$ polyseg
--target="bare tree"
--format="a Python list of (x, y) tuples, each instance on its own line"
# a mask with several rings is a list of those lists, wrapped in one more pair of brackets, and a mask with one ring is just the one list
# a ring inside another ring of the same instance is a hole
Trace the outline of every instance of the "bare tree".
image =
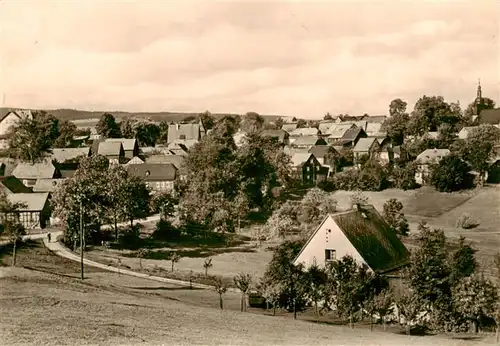
[(246, 311), (246, 298), (252, 281), (252, 277), (250, 274), (246, 273), (240, 273), (233, 278), (233, 280), (237, 288), (241, 291), (242, 295), (241, 300), (241, 312)]
[(171, 269), (172, 273), (174, 271), (174, 267), (175, 263), (179, 262), (181, 258), (181, 256), (176, 252), (171, 252), (169, 258), (171, 262)]
[(223, 296), (227, 291), (228, 288), (227, 285), (221, 276), (214, 276), (212, 279), (214, 289), (219, 295), (220, 309), (223, 310)]
[(143, 268), (142, 263), (142, 259), (148, 255), (149, 251), (149, 250), (142, 248), (138, 250), (136, 254), (137, 258), (139, 258), (139, 263), (141, 271)]
[(203, 266), (205, 270), (205, 276), (208, 276), (208, 269), (212, 267), (213, 267), (212, 260), (212, 258), (208, 257), (210, 258), (205, 259)]

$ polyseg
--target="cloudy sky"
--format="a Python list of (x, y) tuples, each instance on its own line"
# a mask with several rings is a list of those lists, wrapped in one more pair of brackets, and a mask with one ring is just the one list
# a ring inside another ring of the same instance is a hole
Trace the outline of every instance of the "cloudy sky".
[(386, 114), (390, 100), (399, 97), (407, 100), (410, 106), (422, 95), (441, 95), (451, 102), (459, 100), (464, 107), (474, 98), (478, 77), (486, 95), (500, 102), (500, 2), (492, 0), (448, 3), (399, 1), (357, 2), (247, 2), (143, 1), (139, 2), (107, 1), (28, 1), (2, 0), (0, 4), (0, 43), (1, 65), (0, 90), (4, 106), (34, 108), (74, 108), (90, 110), (167, 111), (257, 112), (263, 114), (279, 114), (319, 119), (324, 113)]

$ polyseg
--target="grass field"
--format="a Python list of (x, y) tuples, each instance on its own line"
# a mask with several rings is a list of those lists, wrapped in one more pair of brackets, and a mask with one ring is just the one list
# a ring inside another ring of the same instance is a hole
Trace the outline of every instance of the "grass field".
[[(83, 282), (78, 279), (79, 264), (56, 257), (35, 242), (19, 251), (19, 264), (28, 266), (33, 269), (0, 267), (0, 333), (4, 345), (48, 344), (67, 345), (129, 345), (141, 343), (147, 344), (190, 345), (331, 345), (486, 345), (494, 341), (491, 334), (482, 334), (472, 339), (462, 335), (410, 337), (389, 332), (370, 331), (364, 326), (357, 326), (352, 330), (346, 327), (312, 323), (293, 319), (288, 316), (267, 316), (253, 311), (242, 313), (236, 311), (239, 307), (239, 295), (227, 293), (224, 300), (226, 308), (223, 312), (217, 309), (218, 299), (215, 292), (203, 290), (191, 290), (181, 287), (105, 272), (87, 270), (86, 278)], [(5, 256), (1, 259), (3, 264), (8, 260)]]

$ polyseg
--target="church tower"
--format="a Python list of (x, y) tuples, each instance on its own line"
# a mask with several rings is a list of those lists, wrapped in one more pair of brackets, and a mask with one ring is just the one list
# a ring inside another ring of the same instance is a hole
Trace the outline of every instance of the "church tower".
[(481, 110), (485, 108), (484, 100), (482, 97), (482, 90), (480, 82), (480, 80), (478, 80), (477, 94), (475, 102), (474, 113), (472, 117), (472, 120), (475, 121), (479, 115), (481, 111)]

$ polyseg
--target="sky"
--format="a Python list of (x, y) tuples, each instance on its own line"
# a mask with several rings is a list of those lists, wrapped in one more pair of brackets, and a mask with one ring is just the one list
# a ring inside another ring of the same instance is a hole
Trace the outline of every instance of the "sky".
[(479, 77), (484, 95), (500, 103), (500, 1), (484, 0), (454, 2), (414, 1), (243, 2), (161, 1), (99, 1), (2, 0), (0, 4), (0, 99), (2, 106), (46, 109), (69, 108), (98, 111), (157, 112), (161, 111), (245, 113), (249, 111), (305, 118), (320, 118), (327, 112), (334, 114), (387, 114), (389, 102), (397, 97), (407, 101), (410, 112), (421, 95), (440, 95), (450, 102), (460, 101), (463, 108), (474, 99)]

